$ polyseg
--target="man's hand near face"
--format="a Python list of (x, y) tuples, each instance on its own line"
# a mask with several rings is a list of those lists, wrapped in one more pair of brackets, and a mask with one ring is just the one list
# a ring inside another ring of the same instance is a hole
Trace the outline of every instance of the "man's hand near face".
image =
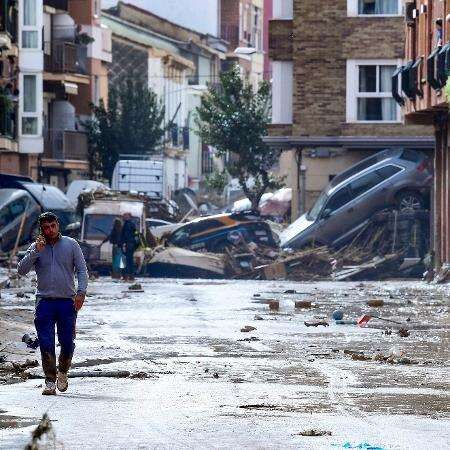
[(74, 300), (74, 306), (77, 312), (78, 311), (83, 307), (83, 306), (85, 299), (85, 294), (83, 293), (77, 293)]
[(45, 240), (44, 236), (40, 235), (39, 234), (36, 240), (36, 250), (39, 252), (43, 250), (46, 244), (46, 240)]

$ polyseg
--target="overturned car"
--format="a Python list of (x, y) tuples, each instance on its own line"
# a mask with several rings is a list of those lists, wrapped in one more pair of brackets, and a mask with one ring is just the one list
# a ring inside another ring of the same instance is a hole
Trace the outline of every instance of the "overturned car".
[(195, 251), (204, 250), (209, 252), (218, 253), (224, 252), (226, 248), (234, 245), (237, 241), (242, 240), (271, 247), (277, 247), (276, 241), (269, 225), (259, 217), (257, 212), (243, 212), (217, 215), (204, 218), (199, 218), (187, 223), (176, 230), (168, 237), (167, 242), (170, 245), (188, 249)]

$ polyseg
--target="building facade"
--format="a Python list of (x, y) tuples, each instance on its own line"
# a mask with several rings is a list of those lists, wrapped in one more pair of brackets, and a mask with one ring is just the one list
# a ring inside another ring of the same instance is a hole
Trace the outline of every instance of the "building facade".
[(100, 0), (45, 0), (42, 17), (43, 29), (42, 35), (43, 65), (42, 125), (44, 142), (44, 150), (40, 163), (40, 180), (64, 188), (74, 179), (89, 178), (88, 145), (87, 135), (83, 130), (83, 124), (91, 115), (90, 103), (98, 104), (100, 97), (107, 101), (108, 90), (107, 75), (107, 66), (112, 60), (110, 31), (100, 23)]
[(107, 98), (107, 74), (106, 65), (111, 62), (110, 32), (100, 25), (99, 17), (101, 2), (97, 0), (9, 0), (1, 2), (0, 10), (1, 75), (0, 82), (5, 101), (0, 105), (0, 171), (24, 175), (65, 188), (72, 179), (89, 177), (89, 170), (86, 135), (83, 131), (83, 123), (91, 114), (89, 104), (98, 102), (99, 98)]
[(360, 159), (384, 148), (403, 147), (430, 150), (434, 147), (430, 128), (417, 125), (405, 126), (401, 109), (392, 96), (392, 76), (403, 61), (405, 32), (402, 0), (321, 0), (313, 2), (301, 0), (273, 0), (273, 18), (270, 23), (269, 54), (272, 64), (272, 87), (273, 95), (271, 136), (266, 141), (283, 149), (279, 171), (294, 189), (293, 212), (294, 218), (311, 206), (321, 191), (335, 175)]
[[(435, 143), (434, 171), (435, 175), (433, 203), (434, 229), (434, 244), (435, 266), (438, 270), (442, 265), (447, 271), (450, 266), (450, 191), (449, 122), (448, 105), (449, 85), (447, 80), (450, 68), (450, 22), (447, 18), (450, 13), (450, 0), (417, 0), (407, 2), (405, 11), (406, 47), (406, 58), (405, 63), (396, 80), (398, 103), (403, 104), (407, 123), (427, 125), (434, 128)], [(442, 27), (438, 26), (440, 20)]]
[(263, 80), (264, 76), (264, 39), (263, 35), (264, 25), (264, 0), (221, 0), (220, 20), (221, 26), (220, 37), (229, 43), (229, 47), (226, 60), (223, 65), (222, 69), (227, 70), (231, 64), (238, 64), (241, 70), (242, 75), (246, 77), (254, 85)]
[[(200, 189), (203, 179), (212, 169), (212, 153), (208, 147), (203, 144), (195, 132), (195, 108), (200, 105), (201, 96), (207, 89), (207, 84), (217, 82), (222, 60), (225, 58), (226, 43), (215, 37), (180, 26), (150, 12), (131, 5), (120, 2), (116, 7), (103, 11), (102, 16), (102, 23), (112, 30), (112, 40), (113, 60), (109, 74), (110, 86), (117, 88), (129, 77), (137, 78), (154, 91), (162, 101), (165, 108), (165, 128), (170, 124), (160, 155), (150, 157), (161, 157), (164, 161), (164, 195), (169, 199), (175, 190), (188, 187), (196, 191)], [(131, 148), (125, 153), (133, 153)]]
[(0, 171), (4, 172), (37, 177), (38, 155), (43, 151), (43, 145), (41, 129), (42, 93), (42, 56), (40, 44), (39, 32), (41, 25), (41, 16), (37, 13), (42, 7), (42, 2), (37, 0), (34, 2), (10, 0), (0, 2), (0, 84), (1, 88), (0, 121)]

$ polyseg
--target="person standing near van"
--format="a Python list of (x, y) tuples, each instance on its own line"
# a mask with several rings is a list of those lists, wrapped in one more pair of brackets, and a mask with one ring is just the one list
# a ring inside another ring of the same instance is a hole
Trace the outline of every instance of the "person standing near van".
[(125, 255), (125, 266), (123, 274), (123, 279), (126, 281), (134, 281), (135, 274), (134, 257), (134, 253), (137, 247), (137, 231), (136, 226), (132, 219), (132, 215), (130, 213), (123, 214), (123, 221), (124, 219), (121, 235), (121, 244), (122, 250)]
[[(85, 260), (80, 247), (76, 240), (66, 236), (61, 235), (59, 222), (57, 216), (49, 211), (40, 215), (39, 219), (40, 233), (36, 241), (28, 249), (24, 257), (18, 264), (18, 271), (19, 275), (26, 275), (33, 267), (37, 276), (37, 284), (35, 317), (34, 321), (39, 341), (43, 369), (45, 376), (45, 385), (42, 395), (56, 395), (56, 387), (61, 393), (68, 389), (68, 371), (70, 367), (75, 347), (75, 330), (77, 314), (84, 304), (88, 282), (88, 275)], [(56, 325), (60, 350), (58, 369), (56, 364), (55, 343), (55, 324)], [(77, 276), (78, 286), (75, 290), (74, 274)]]
[(121, 269), (121, 262), (123, 255), (121, 247), (122, 222), (120, 218), (115, 218), (112, 229), (109, 235), (104, 240), (102, 243), (109, 242), (112, 244), (112, 271), (111, 275), (113, 279), (120, 279)]

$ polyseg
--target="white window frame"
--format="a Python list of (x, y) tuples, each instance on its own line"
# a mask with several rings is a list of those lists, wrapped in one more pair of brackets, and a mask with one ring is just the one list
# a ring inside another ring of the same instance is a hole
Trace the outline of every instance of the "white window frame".
[[(347, 60), (346, 81), (346, 123), (371, 124), (385, 124), (387, 123), (398, 124), (403, 122), (401, 107), (396, 103), (397, 112), (397, 116), (396, 120), (358, 120), (358, 98), (393, 98), (391, 93), (372, 92), (370, 93), (359, 93), (359, 66), (369, 65), (378, 66), (387, 66), (391, 65), (397, 67), (401, 66), (402, 60), (400, 59), (360, 59), (356, 60)], [(377, 75), (377, 86), (379, 82), (379, 78)]]
[(397, 17), (402, 16), (403, 6), (403, 0), (397, 0), (398, 6), (397, 14), (359, 14), (358, 3), (359, 5), (359, 0), (347, 0), (347, 17), (371, 17), (375, 18), (384, 17)]
[[(42, 51), (42, 38), (43, 16), (43, 9), (42, 0), (35, 0), (36, 12), (36, 25), (24, 25), (24, 1), (18, 1), (19, 9), (19, 30), (18, 35), (19, 47), (25, 51), (38, 52)], [(23, 32), (37, 32), (37, 47), (23, 47), (23, 41), (22, 36)]]
[[(21, 72), (19, 78), (19, 89), (22, 94), (24, 87), (24, 76), (36, 76), (36, 110), (33, 112), (24, 112), (24, 99), (23, 95), (19, 95), (19, 100), (20, 118), (18, 126), (19, 126), (19, 135), (29, 138), (32, 137), (42, 137), (42, 122), (43, 100), (43, 80), (42, 73), (28, 72)], [(22, 129), (22, 122), (23, 118), (37, 118), (37, 134), (23, 134)]]

